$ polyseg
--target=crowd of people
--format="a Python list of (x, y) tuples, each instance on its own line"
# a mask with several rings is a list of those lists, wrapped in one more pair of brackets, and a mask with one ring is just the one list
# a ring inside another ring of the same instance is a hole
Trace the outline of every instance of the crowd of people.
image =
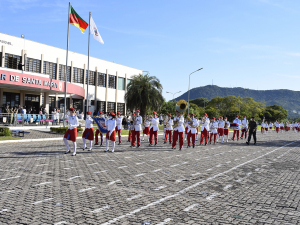
[[(241, 139), (245, 139), (248, 146), (253, 136), (254, 144), (256, 144), (256, 139), (257, 123), (253, 116), (249, 122), (245, 115), (241, 121), (237, 114), (235, 118), (231, 123), (224, 117), (217, 118), (213, 117), (210, 120), (205, 112), (201, 119), (196, 118), (194, 114), (190, 113), (185, 119), (183, 114), (177, 111), (174, 117), (170, 114), (164, 117), (162, 121), (160, 116), (155, 112), (151, 115), (142, 118), (138, 109), (126, 118), (119, 113), (107, 113), (106, 115), (101, 112), (96, 113), (96, 117), (103, 117), (105, 120), (105, 127), (107, 128), (106, 137), (106, 147), (105, 152), (109, 152), (109, 142), (111, 142), (111, 152), (115, 151), (115, 143), (117, 140), (119, 145), (122, 143), (121, 134), (124, 125), (124, 121), (128, 122), (127, 126), (129, 131), (128, 140), (130, 147), (134, 147), (139, 148), (141, 145), (141, 141), (148, 141), (150, 146), (156, 146), (158, 143), (158, 133), (160, 124), (164, 125), (163, 136), (163, 140), (164, 144), (169, 143), (172, 147), (172, 149), (176, 149), (177, 141), (181, 151), (185, 141), (188, 148), (195, 147), (198, 140), (200, 145), (215, 144), (219, 142), (222, 143)], [(85, 129), (82, 138), (84, 146), (83, 150), (87, 149), (86, 140), (90, 141), (88, 150), (91, 151), (93, 147), (93, 142), (95, 138), (95, 145), (103, 146), (103, 135), (98, 126), (95, 133), (93, 127), (94, 122), (91, 112), (87, 112), (85, 124)], [(76, 143), (78, 120), (76, 112), (74, 108), (70, 108), (69, 125), (68, 130), (64, 136), (64, 141), (67, 148), (66, 154), (70, 152), (68, 140), (73, 141), (73, 155), (76, 155)], [(285, 123), (276, 121), (275, 123), (264, 121), (261, 125), (261, 132), (265, 134), (274, 130), (278, 133), (284, 130), (288, 131), (291, 126), (296, 133), (300, 128), (300, 123)], [(231, 138), (229, 136), (229, 129), (233, 129), (233, 134)]]

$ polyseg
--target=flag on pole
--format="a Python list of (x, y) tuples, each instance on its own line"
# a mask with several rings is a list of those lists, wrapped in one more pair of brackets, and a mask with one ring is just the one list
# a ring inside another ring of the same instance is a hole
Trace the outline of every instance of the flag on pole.
[(70, 24), (71, 24), (77, 27), (81, 30), (82, 33), (84, 33), (84, 32), (88, 26), (88, 22), (87, 24), (77, 13), (73, 8), (71, 5), (70, 10)]
[(104, 44), (104, 43), (98, 30), (95, 23), (92, 18), (91, 16), (90, 18), (90, 33), (93, 34), (94, 39), (98, 41), (102, 44)]

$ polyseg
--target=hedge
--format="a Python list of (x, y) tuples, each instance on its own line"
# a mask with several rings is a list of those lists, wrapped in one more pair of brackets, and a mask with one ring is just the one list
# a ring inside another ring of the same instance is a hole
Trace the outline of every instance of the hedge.
[(0, 136), (11, 136), (11, 133), (8, 127), (0, 127)]
[[(50, 127), (51, 132), (58, 133), (65, 133), (67, 131), (68, 127)], [(83, 128), (77, 128), (77, 132), (82, 132), (83, 130)]]

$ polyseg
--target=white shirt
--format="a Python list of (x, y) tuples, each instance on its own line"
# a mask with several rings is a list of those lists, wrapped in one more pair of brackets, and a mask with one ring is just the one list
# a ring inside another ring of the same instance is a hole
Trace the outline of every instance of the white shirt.
[(204, 122), (202, 122), (201, 132), (202, 131), (204, 130), (204, 127), (208, 132), (209, 130), (209, 126), (210, 122), (209, 118), (206, 118)]
[(241, 121), (242, 120), (236, 119), (232, 122), (235, 124), (239, 124), (238, 125), (235, 129), (234, 127), (234, 130), (240, 130), (241, 128), (240, 129)]
[(265, 123), (263, 121), (261, 124), (261, 128), (264, 128), (265, 127)]
[[(198, 123), (196, 118), (191, 119), (193, 120), (193, 121), (192, 125), (190, 122), (189, 129), (193, 135), (194, 134), (197, 133), (197, 128), (199, 124)], [(192, 126), (195, 126), (195, 128), (190, 127)]]
[(152, 118), (151, 122), (151, 126), (150, 129), (153, 128), (153, 131), (158, 131), (159, 130), (158, 126), (159, 122), (159, 120), (156, 116), (156, 118)]
[(268, 123), (265, 123), (264, 126), (266, 128), (268, 128)]
[(107, 131), (111, 131), (109, 133), (109, 137), (115, 129), (116, 125), (116, 120), (114, 119), (108, 119), (110, 120), (106, 120), (105, 122), (106, 128), (107, 126)]
[(172, 124), (173, 126), (173, 121), (174, 120), (170, 119), (167, 121), (166, 128), (168, 130), (173, 130)]
[(76, 129), (78, 125), (79, 126), (78, 120), (77, 116), (69, 116), (68, 119), (68, 129), (73, 130), (75, 127)]
[(211, 134), (212, 133), (214, 134), (217, 133), (218, 123), (216, 120), (215, 122), (211, 122), (210, 125)]
[(248, 126), (248, 120), (247, 119), (243, 119), (242, 122), (242, 127), (245, 128)]
[(225, 121), (221, 120), (220, 119), (218, 126), (218, 128), (224, 128), (225, 125)]
[(280, 124), (280, 127), (284, 127), (284, 125), (282, 121)]
[(86, 129), (89, 128), (87, 129), (93, 128), (93, 120), (90, 115), (88, 115), (85, 122), (85, 129)]
[(273, 127), (273, 123), (269, 123), (269, 127), (272, 128)]
[(118, 130), (122, 130), (123, 129), (122, 124), (123, 117), (121, 116), (119, 117), (117, 117), (116, 121), (116, 125)]
[(174, 131), (183, 132), (184, 130), (184, 124), (183, 126), (184, 122), (184, 118), (181, 114), (178, 118), (178, 116), (175, 116), (173, 120), (173, 124), (176, 122), (174, 121), (179, 121), (178, 124), (178, 126), (176, 127), (174, 127)]
[(230, 125), (229, 121), (224, 121), (226, 125), (227, 123), (227, 128), (225, 128), (225, 124), (224, 126), (224, 130), (225, 129), (229, 129)]
[(277, 122), (274, 123), (275, 127), (280, 127), (280, 124)]
[(136, 119), (136, 124), (134, 126), (135, 131), (141, 131), (142, 117), (141, 116), (137, 116)]
[(149, 119), (146, 119), (144, 123), (144, 124), (145, 127), (149, 127), (150, 126), (150, 122)]

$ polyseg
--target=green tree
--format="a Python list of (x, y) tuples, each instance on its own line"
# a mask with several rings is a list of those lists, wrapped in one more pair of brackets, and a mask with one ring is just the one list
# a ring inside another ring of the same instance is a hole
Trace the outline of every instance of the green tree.
[[(283, 108), (282, 106), (277, 105), (273, 105), (271, 106), (267, 106), (265, 109), (265, 120), (270, 121), (274, 121), (278, 120), (279, 121), (287, 119), (288, 115), (288, 111)], [(260, 118), (264, 119), (262, 117)], [(262, 116), (264, 115), (260, 115)]]
[(160, 114), (161, 113), (165, 115), (172, 114), (170, 115), (175, 115), (175, 111), (176, 111), (175, 107), (176, 103), (175, 101), (167, 101), (169, 102), (164, 102), (161, 108)]
[(208, 99), (201, 97), (188, 101), (191, 103), (193, 103), (200, 107), (204, 107), (208, 105), (209, 101)]
[(132, 77), (130, 82), (127, 87), (127, 91), (125, 95), (125, 101), (129, 110), (133, 111), (135, 109), (139, 109), (141, 112), (141, 116), (145, 117), (147, 110), (155, 110), (159, 111), (164, 102), (164, 99), (162, 95), (162, 90), (163, 88), (158, 78), (154, 76), (149, 76), (148, 74), (144, 76), (140, 74)]
[(208, 109), (213, 110), (211, 109), (215, 109), (219, 111), (214, 111), (215, 115), (216, 115), (217, 112), (219, 112), (219, 114), (225, 116), (230, 117), (237, 112), (238, 112), (239, 108), (238, 105), (239, 107), (240, 100), (239, 98), (235, 96), (229, 95), (230, 96), (222, 97), (217, 97), (212, 99), (208, 104)]

